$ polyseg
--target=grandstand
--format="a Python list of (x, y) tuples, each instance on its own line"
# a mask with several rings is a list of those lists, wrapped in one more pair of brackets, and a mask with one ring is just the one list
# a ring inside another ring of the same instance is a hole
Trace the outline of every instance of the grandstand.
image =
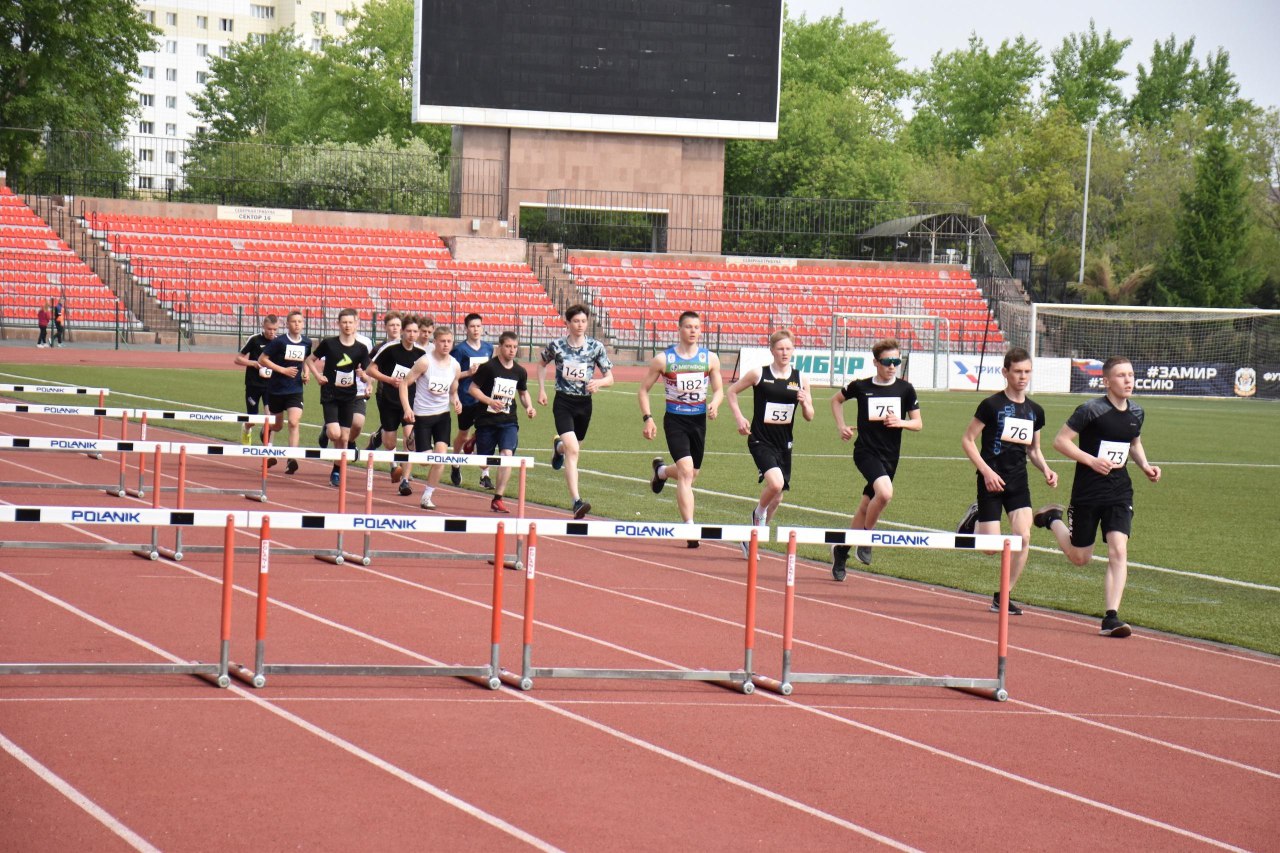
[(6, 326), (13, 324), (35, 326), (37, 312), (47, 299), (61, 300), (64, 307), (65, 324), (68, 329), (87, 328), (114, 329), (118, 325), (137, 328), (138, 324), (116, 296), (55, 231), (6, 185), (0, 183), (0, 279), (3, 283), (3, 296), (0, 300), (0, 313)]

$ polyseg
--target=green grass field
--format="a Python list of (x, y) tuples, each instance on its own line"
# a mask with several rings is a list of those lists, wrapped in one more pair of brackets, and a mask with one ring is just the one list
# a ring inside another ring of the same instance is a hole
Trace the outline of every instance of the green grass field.
[[(1157, 486), (1134, 474), (1136, 512), (1123, 617), (1134, 625), (1214, 640), (1280, 655), (1280, 407), (1266, 402), (1143, 397), (1147, 418), (1143, 439), (1149, 456), (1165, 473)], [(923, 393), (924, 431), (906, 435), (893, 500), (881, 523), (882, 529), (952, 529), (974, 495), (974, 472), (959, 449), (959, 439), (979, 399), (978, 394)], [(601, 517), (678, 521), (672, 487), (656, 498), (648, 490), (649, 458), (667, 452), (661, 436), (651, 444), (642, 438), (634, 384), (621, 383), (599, 395), (581, 466), (583, 494)], [(240, 411), (242, 389), (240, 372), (161, 369), (61, 367), (8, 364), (4, 381), (31, 380), (111, 387), (110, 404)], [(840, 442), (828, 409), (826, 389), (819, 389), (814, 423), (797, 423), (793, 484), (776, 522), (795, 525), (844, 527), (863, 485), (851, 461), (851, 445)], [(758, 494), (756, 473), (726, 403), (721, 417), (710, 425), (707, 457), (698, 484), (698, 520), (705, 523), (745, 523)], [(1013, 596), (1018, 602), (1101, 617), (1103, 562), (1074, 568), (1054, 549), (1048, 532), (1035, 530), (1029, 564)], [(874, 572), (990, 595), (998, 584), (998, 560), (978, 553), (879, 549), (875, 553)], [(1047, 411), (1046, 454), (1064, 482), (1054, 491), (1032, 470), (1033, 501), (1067, 503), (1073, 466), (1048, 447), (1053, 435), (1082, 397), (1053, 395), (1036, 397)], [(522, 452), (548, 463), (553, 427), (548, 407), (532, 422), (521, 420)], [(530, 475), (528, 498), (537, 503), (568, 507), (563, 477), (544, 465)], [(304, 443), (318, 435), (318, 391), (309, 389)], [(237, 426), (191, 424), (191, 432), (234, 441)], [(827, 552), (814, 547), (803, 555), (826, 562)], [(477, 473), (463, 472), (473, 489)], [(39, 401), (67, 403), (65, 396)]]

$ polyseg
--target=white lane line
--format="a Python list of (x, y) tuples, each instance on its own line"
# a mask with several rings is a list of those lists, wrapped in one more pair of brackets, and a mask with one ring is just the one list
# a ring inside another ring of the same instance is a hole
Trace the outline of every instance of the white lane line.
[(18, 761), (39, 778), (56, 790), (72, 803), (84, 811), (135, 850), (150, 853), (159, 853), (159, 849), (151, 844), (46, 766), (40, 762), (0, 732), (0, 748)]

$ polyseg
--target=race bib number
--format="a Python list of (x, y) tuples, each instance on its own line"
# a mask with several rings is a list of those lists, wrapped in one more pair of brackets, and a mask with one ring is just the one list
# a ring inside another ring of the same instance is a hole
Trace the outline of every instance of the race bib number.
[(449, 394), (452, 383), (435, 380), (428, 381), (428, 390), (430, 394), (440, 396)]
[(509, 412), (513, 401), (517, 392), (517, 384), (515, 379), (496, 377), (494, 381), (493, 391), (491, 395), (497, 402), (501, 404), (503, 413)]
[(396, 364), (391, 372), (391, 376), (393, 379), (402, 380), (410, 374), (412, 368), (408, 366)]
[(574, 362), (565, 361), (562, 366), (561, 373), (563, 379), (568, 382), (580, 382), (584, 383), (588, 381), (592, 371), (590, 363)]
[(1108, 460), (1115, 466), (1120, 467), (1124, 466), (1127, 462), (1131, 444), (1124, 442), (1107, 441), (1105, 440), (1100, 442), (1097, 457)]
[(885, 421), (890, 415), (900, 418), (901, 414), (899, 410), (901, 399), (896, 397), (870, 397), (868, 401), (868, 420), (873, 421)]
[(469, 369), (473, 370), (486, 363), (489, 359), (487, 356), (469, 356)]
[(286, 344), (285, 349), (285, 359), (289, 361), (293, 361), (297, 362), (305, 360), (306, 356), (305, 347), (301, 344)]
[(794, 415), (795, 404), (769, 402), (765, 404), (764, 421), (767, 424), (781, 425), (792, 424)]
[(1034, 431), (1034, 423), (1028, 419), (1008, 417), (1004, 421), (1003, 429), (1000, 437), (1002, 442), (1024, 445), (1030, 445)]
[(335, 374), (335, 385), (338, 387), (350, 387), (354, 385), (355, 377), (354, 371), (337, 371)]
[(676, 398), (678, 402), (690, 404), (700, 404), (706, 399), (706, 375), (699, 373), (681, 373), (676, 375), (675, 380)]
[(258, 371), (258, 375), (263, 379), (268, 379), (271, 377), (273, 372), (271, 368), (259, 367)]

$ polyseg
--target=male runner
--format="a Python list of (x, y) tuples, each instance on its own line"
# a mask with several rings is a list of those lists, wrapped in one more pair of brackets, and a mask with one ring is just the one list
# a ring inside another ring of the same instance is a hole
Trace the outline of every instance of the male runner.
[[(1042, 473), (1051, 489), (1057, 486), (1058, 476), (1047, 464), (1040, 446), (1040, 431), (1045, 423), (1044, 409), (1026, 395), (1032, 373), (1032, 358), (1025, 349), (1014, 347), (1005, 353), (1002, 370), (1006, 383), (1005, 389), (984, 399), (979, 405), (961, 440), (962, 449), (977, 470), (977, 500), (970, 506), (959, 526), (959, 533), (999, 534), (1001, 511), (1008, 512), (1012, 534), (1022, 537), (1023, 547), (1010, 561), (1010, 594), (1025, 567), (1029, 553), (1032, 513), (1031, 497), (1027, 474), (1027, 459)], [(1021, 615), (1022, 611), (1010, 596), (1006, 609), (1010, 615)], [(990, 610), (999, 612), (1001, 594), (995, 591)]]
[[(377, 356), (386, 346), (398, 342), (400, 337), (404, 319), (400, 312), (392, 310), (387, 312), (383, 317), (384, 335), (383, 341), (371, 349), (372, 357), (376, 361)], [(380, 425), (370, 432), (369, 439), (366, 450), (371, 452), (383, 444)], [(375, 394), (375, 401), (381, 395)]]
[[(336, 449), (348, 448), (358, 395), (357, 379), (370, 364), (370, 356), (368, 346), (356, 338), (358, 311), (352, 307), (340, 310), (338, 317), (339, 335), (325, 338), (305, 360), (306, 367), (316, 378), (321, 388), (321, 402), (324, 419), (324, 431)], [(339, 464), (334, 463), (330, 477), (331, 486), (340, 486)], [(316, 365), (321, 360), (324, 364), (323, 370)]]
[[(259, 405), (265, 403), (269, 378), (272, 371), (259, 365), (258, 359), (268, 343), (276, 336), (279, 326), (279, 318), (274, 314), (268, 314), (263, 319), (261, 333), (253, 335), (248, 339), (235, 358), (234, 363), (245, 368), (244, 382), (245, 386), (246, 413), (252, 415), (259, 414)], [(250, 445), (252, 441), (253, 424), (247, 423), (243, 427), (241, 439), (242, 444)]]
[[(469, 393), (481, 410), (475, 416), (476, 435), (475, 452), (488, 457), (497, 452), (505, 456), (512, 456), (518, 445), (518, 421), (514, 406), (517, 396), (531, 420), (537, 415), (527, 388), (527, 370), (515, 361), (519, 348), (518, 335), (513, 331), (503, 331), (500, 336), (494, 358), (488, 360), (477, 369), (469, 388)], [(498, 471), (495, 492), (490, 505), (491, 511), (498, 513), (509, 513), (503, 499), (512, 468), (500, 467)]]
[[(457, 392), (461, 367), (450, 354), (453, 344), (453, 334), (448, 326), (436, 326), (433, 332), (433, 347), (425, 356), (416, 361), (398, 389), (405, 422), (414, 424), (415, 446), (424, 452), (429, 446), (438, 454), (448, 453), (450, 434), (450, 407), (455, 412), (461, 412), (461, 403)], [(443, 465), (434, 463), (430, 468), (420, 505), (424, 509), (435, 509), (432, 497), (441, 477)], [(408, 387), (416, 383), (413, 402), (408, 399)], [(401, 492), (406, 484), (402, 481)]]
[(1159, 483), (1162, 469), (1149, 463), (1140, 435), (1145, 417), (1143, 409), (1131, 400), (1135, 378), (1132, 364), (1127, 357), (1110, 357), (1104, 362), (1102, 380), (1107, 393), (1078, 406), (1054, 439), (1053, 448), (1076, 463), (1070, 507), (1063, 522), (1063, 506), (1054, 504), (1042, 508), (1034, 515), (1034, 525), (1050, 530), (1069, 561), (1078, 567), (1090, 563), (1099, 525), (1107, 545), (1108, 563), (1104, 582), (1105, 612), (1099, 633), (1120, 639), (1129, 636), (1132, 628), (1117, 616), (1127, 578), (1127, 545), (1131, 532), (1133, 513), (1133, 487), (1126, 466), (1130, 456), (1150, 482)]
[[(416, 318), (409, 317), (402, 321), (398, 315), (394, 320), (396, 338), (385, 343), (377, 352), (368, 371), (370, 377), (378, 381), (377, 404), (379, 413), (382, 447), (387, 450), (396, 450), (397, 432), (403, 429), (406, 450), (411, 450), (413, 425), (405, 420), (399, 389), (415, 363), (427, 353), (417, 342), (419, 329)], [(400, 496), (411, 495), (411, 463), (391, 467), (392, 483), (397, 483)], [(413, 400), (415, 388), (411, 385), (407, 390), (408, 399)]]
[[(494, 349), (492, 344), (483, 340), (483, 319), (479, 313), (469, 313), (464, 320), (466, 338), (455, 345), (451, 354), (459, 363), (462, 369), (459, 393), (463, 408), (458, 417), (458, 431), (453, 441), (453, 453), (462, 453), (466, 444), (475, 445), (474, 437), (470, 433), (482, 408), (469, 391), (473, 377), (480, 366), (493, 357)], [(480, 484), (483, 489), (494, 489), (489, 470), (486, 466), (480, 473)], [(461, 485), (461, 471), (459, 466), (451, 466), (450, 476), (452, 485), (457, 486)]]
[[(259, 358), (259, 365), (272, 371), (268, 382), (268, 410), (276, 415), (275, 430), (280, 431), (286, 416), (288, 425), (288, 447), (299, 447), (300, 421), (304, 405), (303, 393), (308, 379), (305, 363), (312, 350), (312, 341), (302, 333), (305, 321), (301, 311), (295, 310), (286, 315), (286, 335), (275, 337), (267, 344)], [(286, 473), (292, 475), (298, 470), (297, 459), (288, 459)]]
[[(773, 359), (771, 364), (747, 370), (728, 390), (728, 400), (734, 413), (739, 434), (748, 436), (748, 447), (764, 484), (757, 506), (751, 513), (752, 526), (764, 525), (774, 516), (785, 491), (790, 490), (794, 416), (798, 404), (806, 421), (813, 421), (814, 411), (810, 389), (801, 372), (792, 367), (791, 361), (794, 350), (794, 338), (790, 330), (780, 329), (770, 335), (769, 346)], [(754, 387), (753, 418), (749, 423), (740, 410), (738, 395), (748, 387)], [(749, 544), (744, 542), (742, 546), (744, 557), (749, 555)]]
[[(857, 434), (853, 456), (855, 465), (866, 481), (859, 505), (850, 523), (852, 529), (873, 529), (886, 506), (893, 499), (893, 480), (899, 460), (903, 430), (919, 431), (923, 428), (917, 395), (912, 384), (896, 377), (902, 360), (898, 343), (892, 339), (883, 339), (872, 346), (876, 375), (851, 382), (831, 398), (830, 405), (841, 440), (848, 441)], [(832, 576), (837, 581), (844, 581), (850, 546), (838, 545), (833, 548)], [(857, 401), (856, 427), (847, 427), (843, 413), (843, 403), (851, 399)], [(865, 565), (871, 565), (872, 549), (868, 546), (859, 546), (854, 555)]]
[[(638, 393), (643, 426), (642, 435), (650, 441), (656, 437), (657, 427), (650, 411), (649, 391), (660, 378), (664, 380), (665, 396), (664, 432), (674, 465), (664, 465), (661, 456), (652, 459), (651, 489), (656, 494), (661, 492), (667, 480), (674, 476), (677, 482), (676, 497), (678, 512), (686, 523), (693, 522), (695, 502), (693, 484), (699, 473), (704, 456), (707, 419), (716, 419), (723, 394), (723, 383), (718, 356), (699, 344), (701, 333), (701, 319), (695, 311), (684, 311), (678, 319), (679, 341), (653, 358)], [(688, 548), (698, 548), (698, 540), (688, 540)], [(708, 402), (708, 387), (712, 396)]]
[[(568, 332), (565, 337), (549, 341), (541, 353), (542, 368), (539, 372), (539, 405), (547, 405), (545, 381), (548, 364), (555, 364), (555, 396), (553, 414), (557, 435), (553, 442), (552, 468), (556, 470), (564, 469), (575, 519), (581, 519), (590, 511), (591, 505), (579, 497), (578, 462), (583, 441), (589, 428), (592, 411), (592, 394), (613, 384), (612, 364), (599, 340), (585, 336), (590, 314), (584, 305), (576, 304), (567, 308), (564, 314)], [(596, 367), (601, 371), (601, 378), (593, 378)]]

